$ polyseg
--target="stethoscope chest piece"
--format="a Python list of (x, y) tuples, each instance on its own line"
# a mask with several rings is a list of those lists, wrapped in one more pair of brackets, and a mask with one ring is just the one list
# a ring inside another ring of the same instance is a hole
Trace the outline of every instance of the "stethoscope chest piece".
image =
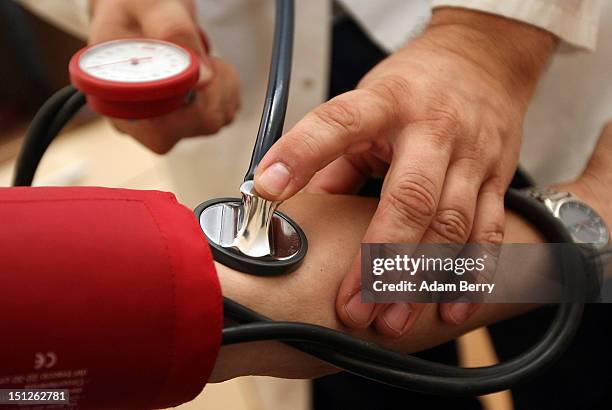
[(308, 245), (306, 236), (296, 222), (277, 210), (278, 203), (268, 201), (254, 194), (252, 181), (247, 181), (241, 187), (242, 199), (234, 198), (220, 198), (207, 201), (198, 206), (195, 211), (201, 228), (209, 243), (215, 260), (231, 268), (251, 274), (268, 276), (284, 274), (295, 270), (303, 260), (307, 252)]
[(293, 220), (276, 210), (280, 203), (267, 200), (259, 196), (255, 190), (253, 181), (256, 169), (265, 154), (282, 135), (289, 90), (293, 43), (294, 11), (294, 2), (289, 0), (279, 0), (277, 8), (273, 50), (268, 85), (262, 117), (249, 167), (240, 190), (242, 195), (242, 199), (228, 198), (215, 199), (199, 205), (195, 211), (203, 231), (211, 247), (215, 260), (227, 266), (243, 272), (259, 275), (279, 275), (296, 269), (305, 257), (308, 247), (306, 235)]

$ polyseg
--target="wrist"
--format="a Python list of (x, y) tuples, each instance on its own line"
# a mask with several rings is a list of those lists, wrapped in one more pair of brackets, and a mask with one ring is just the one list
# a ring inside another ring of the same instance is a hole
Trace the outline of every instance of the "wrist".
[(526, 104), (529, 100), (556, 44), (556, 38), (550, 33), (528, 24), (491, 14), (456, 8), (439, 8), (434, 10), (431, 22), (423, 37), (434, 42), (436, 46), (462, 57), (480, 68), (502, 84), (508, 93)]

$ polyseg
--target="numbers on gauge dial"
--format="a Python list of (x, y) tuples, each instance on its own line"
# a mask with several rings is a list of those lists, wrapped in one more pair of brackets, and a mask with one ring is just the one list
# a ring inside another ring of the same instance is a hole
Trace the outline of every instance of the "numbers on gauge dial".
[(142, 40), (118, 40), (92, 47), (82, 54), (79, 60), (79, 67), (87, 74), (96, 78), (109, 81), (135, 83), (157, 81), (173, 77), (185, 71), (190, 64), (190, 56), (182, 49), (171, 44), (154, 41)]

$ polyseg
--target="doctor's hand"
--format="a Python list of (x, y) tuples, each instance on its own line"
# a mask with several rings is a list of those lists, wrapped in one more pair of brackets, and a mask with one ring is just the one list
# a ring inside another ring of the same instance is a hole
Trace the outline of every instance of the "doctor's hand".
[[(341, 95), (318, 107), (299, 122), (271, 148), (258, 167), (254, 181), (259, 194), (269, 199), (286, 200), (304, 187), (311, 192), (356, 193), (369, 175), (384, 175), (384, 183), (378, 208), (363, 238), (363, 243), (502, 243), (504, 223), (504, 195), (517, 166), (524, 114), (537, 81), (555, 42), (552, 35), (525, 24), (490, 15), (458, 9), (440, 9), (435, 11), (430, 25), (423, 35), (379, 64), (366, 75), (355, 90)], [(416, 321), (424, 306), (417, 304), (375, 305), (361, 302), (359, 254), (340, 287), (336, 303), (337, 313), (346, 326), (364, 328), (373, 323), (380, 333), (396, 337), (406, 333)], [(457, 303), (441, 305), (440, 314), (445, 321), (456, 324), (464, 322), (477, 306)]]
[(208, 55), (207, 46), (196, 21), (194, 0), (90, 0), (91, 24), (89, 43), (93, 44), (114, 39), (133, 37), (145, 37), (172, 42), (191, 49), (200, 57), (200, 78), (195, 88), (194, 99), (179, 110), (157, 118), (137, 121), (130, 121), (111, 119), (112, 123), (119, 131), (129, 134), (156, 153), (167, 153), (181, 138), (213, 134), (232, 121), (239, 107), (239, 87), (237, 73), (233, 67), (219, 59)]

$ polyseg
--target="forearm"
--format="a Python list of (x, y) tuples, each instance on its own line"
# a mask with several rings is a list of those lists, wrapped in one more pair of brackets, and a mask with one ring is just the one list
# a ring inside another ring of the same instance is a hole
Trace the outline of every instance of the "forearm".
[[(348, 269), (360, 247), (360, 240), (376, 207), (376, 200), (362, 198), (325, 195), (300, 195), (286, 202), (282, 208), (302, 226), (309, 238), (309, 253), (303, 264), (296, 272), (280, 277), (259, 277), (241, 274), (218, 264), (218, 271), (224, 295), (243, 304), (272, 319), (312, 323), (340, 330), (381, 344), (403, 352), (419, 351), (452, 339), (470, 330), (526, 311), (529, 307), (525, 305), (484, 305), (463, 325), (447, 325), (440, 320), (436, 304), (428, 305), (410, 332), (398, 339), (384, 338), (370, 330), (355, 330), (346, 328), (338, 321), (334, 306), (335, 296), (344, 274)], [(227, 347), (222, 349), (213, 377), (216, 381), (247, 374), (257, 374), (293, 378), (308, 378), (334, 371), (331, 367), (324, 365), (317, 360), (278, 343), (264, 342)], [(543, 240), (535, 230), (513, 214), (508, 214), (504, 241), (518, 243), (534, 243)]]

